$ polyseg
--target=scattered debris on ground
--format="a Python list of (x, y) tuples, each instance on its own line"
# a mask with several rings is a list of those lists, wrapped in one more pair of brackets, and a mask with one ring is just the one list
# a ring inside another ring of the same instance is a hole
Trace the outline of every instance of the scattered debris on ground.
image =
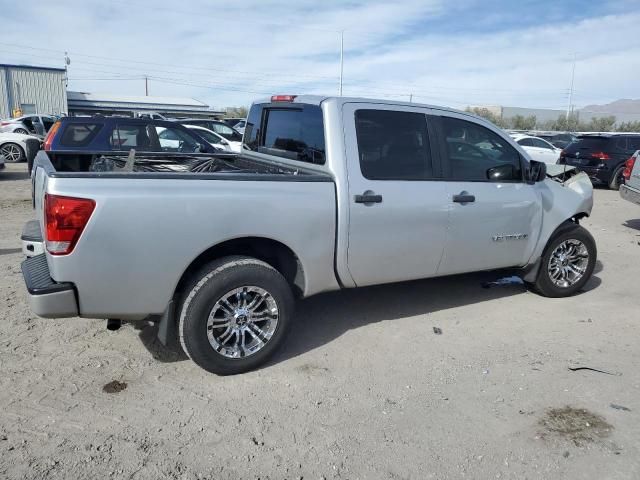
[(539, 423), (544, 428), (546, 433), (553, 434), (571, 441), (577, 446), (581, 446), (587, 443), (591, 443), (609, 437), (614, 427), (606, 422), (604, 418), (585, 409), (574, 408), (569, 406), (559, 408), (549, 409)]
[(615, 404), (612, 403), (611, 405), (610, 403), (610, 407), (615, 409), (630, 412), (631, 410), (631, 409), (627, 407), (621, 405)]
[(103, 386), (103, 391), (106, 393), (118, 393), (126, 389), (127, 388), (127, 384), (126, 382), (122, 382), (115, 380), (113, 380)]
[(443, 334), (442, 333), (442, 329), (439, 327), (433, 327), (433, 330), (434, 334), (439, 335)]
[(603, 370), (590, 367), (586, 367), (582, 366), (580, 367), (569, 367), (567, 368), (571, 371), (581, 371), (583, 370), (596, 372), (615, 376), (621, 376), (622, 374), (618, 372), (611, 372)]

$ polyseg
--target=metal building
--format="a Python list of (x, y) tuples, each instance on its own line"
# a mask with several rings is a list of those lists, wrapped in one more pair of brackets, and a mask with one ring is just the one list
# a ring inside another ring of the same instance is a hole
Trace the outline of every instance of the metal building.
[(32, 114), (43, 114), (58, 115), (67, 113), (66, 74), (65, 69), (22, 65), (0, 64), (0, 118), (9, 118)]
[(124, 115), (129, 116), (158, 113), (169, 118), (203, 117), (207, 118), (224, 115), (225, 111), (213, 111), (208, 105), (195, 99), (187, 98), (143, 96), (128, 96), (109, 94), (89, 93), (68, 91), (68, 107), (70, 115)]

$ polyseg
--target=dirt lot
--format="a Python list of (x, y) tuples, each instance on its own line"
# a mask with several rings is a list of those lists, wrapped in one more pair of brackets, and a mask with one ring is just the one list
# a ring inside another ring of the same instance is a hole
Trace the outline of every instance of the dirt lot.
[[(152, 325), (127, 325), (115, 333), (105, 330), (105, 321), (80, 319), (46, 320), (34, 317), (28, 309), (20, 269), (20, 233), (23, 223), (32, 217), (29, 188), (24, 165), (9, 165), (0, 180), (0, 478), (254, 479), (387, 478), (639, 479), (640, 471), (640, 208), (619, 199), (617, 192), (597, 190), (593, 217), (583, 223), (597, 239), (600, 263), (584, 294), (568, 299), (545, 299), (526, 291), (521, 285), (481, 286), (484, 281), (499, 278), (494, 274), (472, 275), (325, 294), (300, 303), (297, 323), (286, 349), (268, 366), (253, 373), (223, 378), (205, 373), (178, 352), (158, 345)], [(609, 373), (569, 368), (589, 366)]]

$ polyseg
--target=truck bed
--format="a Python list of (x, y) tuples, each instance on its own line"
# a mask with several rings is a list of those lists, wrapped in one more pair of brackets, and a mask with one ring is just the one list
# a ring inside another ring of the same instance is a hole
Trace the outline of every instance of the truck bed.
[[(281, 176), (286, 177), (297, 176), (285, 180), (314, 181), (330, 181), (330, 177), (316, 172), (284, 165), (280, 166), (247, 158), (241, 155), (224, 153), (218, 154), (197, 154), (191, 155), (163, 153), (136, 153), (131, 160), (128, 154), (124, 153), (117, 154), (112, 152), (91, 152), (85, 153), (56, 151), (58, 152), (41, 152), (38, 157), (43, 159), (39, 162), (48, 172), (49, 176), (64, 177), (76, 177), (113, 176), (118, 178), (133, 175), (138, 179), (140, 173), (151, 174), (180, 174), (181, 178), (195, 174), (240, 174), (255, 179), (255, 175)], [(156, 175), (145, 175), (156, 177)]]

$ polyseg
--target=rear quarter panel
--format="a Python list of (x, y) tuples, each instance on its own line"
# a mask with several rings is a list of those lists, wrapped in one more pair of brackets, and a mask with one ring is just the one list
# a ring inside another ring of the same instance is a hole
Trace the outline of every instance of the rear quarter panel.
[(55, 194), (96, 199), (96, 208), (73, 252), (65, 256), (48, 256), (51, 277), (57, 281), (71, 281), (77, 286), (81, 316), (100, 318), (136, 318), (163, 312), (172, 296), (182, 274), (195, 258), (210, 247), (227, 240), (251, 236), (265, 237), (285, 244), (299, 257), (305, 276), (305, 295), (338, 288), (333, 267), (335, 232), (335, 201), (334, 184), (330, 182), (291, 182), (179, 179), (57, 178), (48, 178), (47, 192)]

